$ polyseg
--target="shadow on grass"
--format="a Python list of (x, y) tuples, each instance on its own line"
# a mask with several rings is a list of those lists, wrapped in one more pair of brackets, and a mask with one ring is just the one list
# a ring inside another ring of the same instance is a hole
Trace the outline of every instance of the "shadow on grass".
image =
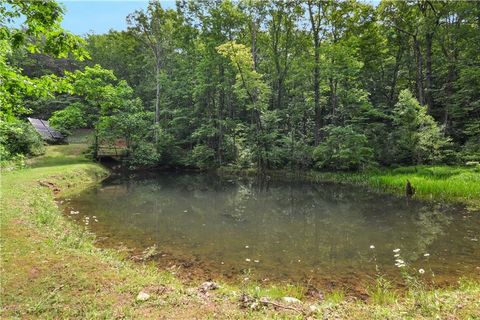
[(48, 146), (46, 150), (46, 154), (42, 156), (33, 159), (29, 164), (31, 168), (36, 168), (49, 167), (69, 165), (82, 164), (92, 162), (92, 159), (89, 159), (85, 153), (87, 152), (88, 148), (88, 144), (72, 144), (68, 145), (60, 145)]
[(54, 157), (50, 158), (50, 157), (43, 158), (31, 163), (30, 167), (33, 168), (51, 167), (58, 166), (72, 165), (79, 164), (90, 163), (93, 161), (92, 160), (85, 157), (86, 158), (81, 158), (77, 156), (72, 156), (74, 157), (64, 157), (60, 158)]

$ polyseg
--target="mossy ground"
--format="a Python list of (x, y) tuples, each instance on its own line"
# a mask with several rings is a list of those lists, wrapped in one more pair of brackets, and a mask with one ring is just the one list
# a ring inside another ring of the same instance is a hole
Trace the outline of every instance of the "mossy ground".
[[(63, 216), (54, 199), (56, 193), (63, 196), (74, 193), (104, 178), (108, 173), (102, 166), (91, 162), (82, 155), (84, 145), (48, 146), (47, 154), (32, 161), (30, 167), (1, 173), (1, 319), (19, 318), (64, 319), (68, 318), (89, 319), (113, 319), (117, 318), (144, 319), (166, 318), (171, 319), (286, 319), (318, 318), (365, 319), (428, 319), (432, 318), (453, 319), (480, 319), (480, 286), (478, 282), (465, 280), (450, 288), (432, 289), (415, 286), (402, 293), (395, 293), (383, 287), (372, 290), (372, 296), (366, 301), (347, 296), (341, 291), (328, 292), (322, 297), (307, 297), (301, 288), (294, 286), (263, 286), (249, 281), (236, 285), (220, 284), (220, 289), (203, 293), (198, 290), (199, 283), (183, 283), (173, 274), (168, 271), (160, 270), (152, 263), (134, 263), (123, 258), (119, 252), (97, 248), (92, 234)], [(293, 296), (301, 299), (303, 303), (285, 308), (285, 303), (277, 299), (284, 296)], [(136, 296), (142, 290), (150, 294), (151, 298), (144, 302), (136, 302)], [(270, 303), (261, 303), (260, 298), (267, 298)], [(242, 295), (249, 302), (240, 302)]]

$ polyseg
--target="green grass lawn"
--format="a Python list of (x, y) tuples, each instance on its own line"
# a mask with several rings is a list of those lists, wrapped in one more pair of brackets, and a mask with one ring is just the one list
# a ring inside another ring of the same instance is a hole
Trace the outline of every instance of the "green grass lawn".
[[(183, 282), (169, 271), (159, 270), (152, 262), (134, 263), (119, 252), (96, 248), (93, 234), (63, 216), (55, 201), (55, 195), (67, 196), (98, 182), (109, 174), (101, 165), (90, 162), (81, 154), (86, 147), (82, 145), (48, 146), (46, 155), (30, 161), (30, 167), (1, 173), (1, 304), (0, 315), (1, 319), (160, 319), (303, 319), (308, 317), (322, 319), (480, 319), (480, 284), (474, 281), (462, 280), (455, 286), (439, 289), (429, 289), (417, 283), (401, 293), (385, 285), (379, 285), (369, 290), (369, 297), (366, 301), (355, 298), (340, 290), (326, 291), (322, 298), (306, 296), (304, 288), (294, 285), (264, 285), (248, 281), (236, 284), (220, 283), (220, 289), (203, 294), (198, 289), (199, 283)], [(300, 299), (300, 304), (288, 305), (279, 298), (290, 295)], [(143, 302), (136, 301), (136, 297), (141, 290), (150, 294), (150, 298)], [(405, 176), (410, 173), (397, 173), (391, 175)]]

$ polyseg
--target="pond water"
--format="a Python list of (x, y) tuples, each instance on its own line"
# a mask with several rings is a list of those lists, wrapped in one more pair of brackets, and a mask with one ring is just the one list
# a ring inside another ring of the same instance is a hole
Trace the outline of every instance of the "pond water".
[[(187, 173), (146, 173), (111, 177), (99, 186), (87, 190), (66, 202), (65, 213), (84, 225), (96, 234), (100, 245), (111, 247), (127, 247), (137, 256), (147, 248), (155, 245), (159, 253), (155, 258), (157, 262), (190, 276), (214, 278), (221, 277), (237, 279), (247, 277), (268, 281), (296, 281), (319, 285), (337, 285), (356, 286), (371, 279), (379, 272), (393, 279), (400, 277), (400, 268), (408, 268), (412, 273), (424, 268), (425, 273), (419, 275), (437, 283), (453, 282), (463, 275), (480, 279), (480, 212), (467, 212), (459, 207), (448, 207), (370, 192), (362, 188), (332, 184), (251, 179), (231, 179), (209, 174)], [(403, 263), (397, 259), (403, 260), (405, 267), (397, 267)]]

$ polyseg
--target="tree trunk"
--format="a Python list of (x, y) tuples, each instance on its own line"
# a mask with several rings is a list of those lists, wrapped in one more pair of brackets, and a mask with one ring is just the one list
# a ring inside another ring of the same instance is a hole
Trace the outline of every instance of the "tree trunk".
[(332, 122), (334, 125), (336, 121), (335, 117), (337, 109), (338, 104), (337, 87), (337, 82), (330, 78), (329, 80), (330, 90), (331, 113), (332, 118)]
[(426, 61), (426, 71), (425, 75), (426, 85), (425, 99), (428, 107), (428, 113), (432, 115), (433, 109), (433, 90), (432, 67), (432, 52), (433, 36), (433, 32), (427, 32), (426, 35), (425, 45), (426, 45), (425, 55)]
[(416, 78), (417, 96), (418, 100), (421, 105), (425, 105), (425, 98), (423, 83), (423, 59), (420, 48), (420, 44), (416, 36), (413, 37), (414, 44), (414, 48), (416, 63)]
[(389, 96), (389, 104), (392, 108), (393, 107), (395, 99), (395, 92), (398, 75), (403, 50), (401, 46), (399, 44), (399, 48), (397, 53), (396, 58), (395, 66), (393, 71), (392, 80)]
[(158, 127), (160, 119), (160, 108), (159, 104), (160, 100), (160, 66), (158, 61), (156, 61), (155, 70), (155, 79), (156, 87), (155, 108), (155, 117), (154, 122), (155, 126), (154, 133), (155, 142), (157, 145), (158, 141)]
[(321, 20), (319, 15), (322, 9), (322, 2), (317, 2), (318, 15), (316, 18), (313, 9), (313, 4), (311, 1), (307, 1), (308, 9), (311, 26), (311, 31), (313, 36), (314, 48), (314, 61), (313, 80), (314, 102), (315, 117), (314, 132), (314, 145), (317, 146), (320, 142), (320, 131), (323, 126), (323, 110), (320, 104), (320, 65), (319, 67), (320, 59), (320, 28)]
[(313, 76), (314, 101), (315, 115), (314, 139), (315, 147), (320, 143), (320, 130), (323, 126), (323, 110), (320, 105), (320, 71), (319, 62), (320, 58), (319, 49), (319, 38), (317, 33), (314, 39), (314, 63), (315, 61)]
[(217, 154), (220, 167), (222, 164), (222, 155), (223, 133), (223, 115), (225, 104), (224, 78), (224, 69), (223, 65), (219, 65), (219, 71), (222, 85), (221, 85), (219, 93), (218, 119), (218, 131), (219, 129), (218, 138), (218, 142), (217, 147), (218, 145)]
[[(259, 138), (263, 131), (263, 127), (261, 121), (261, 116), (260, 111), (256, 109), (256, 105), (257, 99), (256, 95), (252, 96), (252, 102), (254, 106), (252, 113), (252, 121), (254, 122), (256, 130), (256, 142), (257, 146), (261, 145), (263, 150), (264, 150), (265, 154), (260, 151), (257, 161), (257, 165), (262, 172), (268, 167), (268, 157), (266, 160), (266, 154), (267, 148), (263, 142)], [(258, 59), (256, 47), (256, 40), (257, 42), (256, 34), (258, 25), (256, 21), (251, 23), (251, 29), (252, 45), (251, 54), (252, 52), (253, 66), (254, 70), (257, 71), (258, 65)]]

